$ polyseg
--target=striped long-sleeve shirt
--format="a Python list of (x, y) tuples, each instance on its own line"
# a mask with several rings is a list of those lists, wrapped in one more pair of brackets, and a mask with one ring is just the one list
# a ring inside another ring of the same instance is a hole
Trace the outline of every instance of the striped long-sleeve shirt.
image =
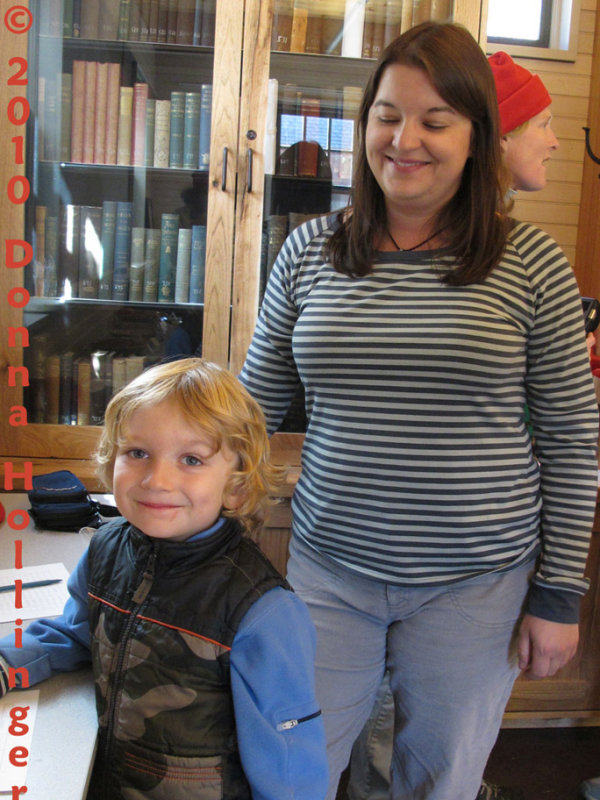
[[(561, 250), (548, 235), (531, 225), (518, 223), (512, 231), (502, 261), (482, 283), (450, 288), (440, 281), (440, 271), (448, 257), (441, 251), (379, 253), (372, 274), (355, 279), (337, 273), (324, 258), (323, 247), (336, 224), (331, 216), (306, 223), (289, 235), (270, 276), (256, 330), (240, 378), (264, 409), (271, 434), (277, 429), (301, 381), (304, 385), (308, 420), (300, 477), (293, 499), (293, 534), (356, 572), (398, 585), (445, 584), (489, 571), (508, 569), (542, 552), (527, 603), (530, 613), (560, 622), (576, 621), (580, 596), (587, 588), (584, 570), (597, 492), (597, 457), (598, 415), (585, 343), (581, 302), (574, 275)], [(535, 437), (535, 456), (524, 416), (527, 404)]]

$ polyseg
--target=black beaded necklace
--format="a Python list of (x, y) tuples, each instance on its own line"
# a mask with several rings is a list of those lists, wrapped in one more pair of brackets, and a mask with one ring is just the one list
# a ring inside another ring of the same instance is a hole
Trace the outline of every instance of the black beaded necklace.
[(439, 235), (445, 228), (442, 228), (437, 230), (425, 239), (412, 247), (408, 248), (403, 248), (399, 246), (389, 230), (390, 229), (385, 229), (391, 241), (395, 247), (397, 251), (408, 252), (416, 250), (429, 242)]

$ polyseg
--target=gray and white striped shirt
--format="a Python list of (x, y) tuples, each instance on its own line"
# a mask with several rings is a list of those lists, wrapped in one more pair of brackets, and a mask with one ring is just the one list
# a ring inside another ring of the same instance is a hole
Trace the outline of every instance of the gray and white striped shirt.
[[(561, 250), (548, 235), (531, 225), (518, 223), (511, 233), (502, 261), (483, 283), (448, 288), (438, 277), (445, 258), (442, 251), (379, 253), (372, 274), (356, 280), (338, 273), (324, 260), (323, 246), (336, 224), (333, 216), (305, 222), (289, 236), (273, 268), (241, 380), (265, 410), (270, 434), (277, 429), (301, 380), (305, 388), (308, 424), (302, 457), (302, 472), (293, 498), (294, 534), (355, 572), (398, 585), (442, 584), (517, 565), (533, 555), (542, 543), (533, 613), (560, 621), (571, 621), (579, 596), (588, 587), (583, 575), (596, 499), (598, 415), (585, 343), (581, 302), (574, 275)], [(536, 440), (536, 459), (523, 415), (528, 404)]]

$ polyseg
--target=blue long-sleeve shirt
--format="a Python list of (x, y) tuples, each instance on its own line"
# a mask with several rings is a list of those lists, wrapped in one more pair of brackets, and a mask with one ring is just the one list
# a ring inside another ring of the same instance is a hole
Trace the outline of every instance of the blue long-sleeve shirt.
[[(314, 689), (313, 670), (316, 635), (304, 602), (291, 592), (278, 587), (270, 590), (253, 604), (241, 622), (230, 652), (230, 668), (232, 691), (241, 761), (255, 800), (317, 800), (325, 796), (328, 779), (324, 732), (321, 716), (313, 716), (318, 708)], [(12, 667), (26, 667), (31, 686), (57, 673), (76, 669), (91, 662), (87, 599), (88, 585), (88, 561), (86, 552), (69, 578), (68, 585), (70, 596), (60, 617), (35, 621), (24, 631), (22, 647), (16, 649), (12, 635), (0, 640), (0, 654)], [(213, 528), (196, 536), (209, 536)], [(294, 722), (311, 717), (298, 725)]]

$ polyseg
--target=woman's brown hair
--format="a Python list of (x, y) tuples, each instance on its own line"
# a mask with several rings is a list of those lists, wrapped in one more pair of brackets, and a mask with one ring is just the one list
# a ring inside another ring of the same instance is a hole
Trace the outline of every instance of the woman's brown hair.
[(376, 244), (384, 236), (387, 224), (385, 198), (367, 162), (365, 140), (369, 111), (376, 97), (383, 73), (389, 65), (400, 64), (424, 70), (437, 92), (451, 107), (472, 122), (472, 150), (465, 166), (458, 191), (435, 219), (436, 227), (443, 228), (449, 254), (456, 259), (441, 277), (449, 285), (463, 285), (484, 280), (501, 258), (509, 226), (503, 199), (509, 184), (500, 149), (500, 131), (495, 86), (490, 66), (482, 50), (468, 31), (458, 24), (426, 22), (407, 31), (386, 47), (364, 91), (357, 124), (357, 148), (353, 180), (348, 209), (339, 213), (339, 225), (328, 243), (328, 255), (337, 271), (357, 278), (371, 273)]

